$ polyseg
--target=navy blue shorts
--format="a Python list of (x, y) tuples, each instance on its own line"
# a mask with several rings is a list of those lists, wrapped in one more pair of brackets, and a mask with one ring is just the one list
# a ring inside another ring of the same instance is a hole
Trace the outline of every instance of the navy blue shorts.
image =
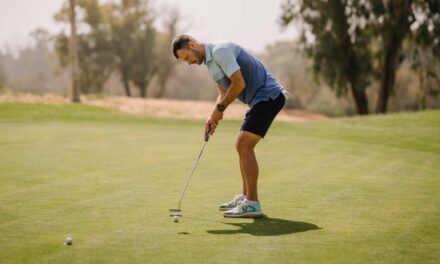
[(285, 103), (285, 96), (281, 93), (276, 99), (270, 99), (267, 101), (260, 102), (256, 104), (247, 111), (244, 121), (241, 128), (241, 131), (246, 131), (261, 136), (263, 139), (276, 116), (280, 111), (283, 107)]

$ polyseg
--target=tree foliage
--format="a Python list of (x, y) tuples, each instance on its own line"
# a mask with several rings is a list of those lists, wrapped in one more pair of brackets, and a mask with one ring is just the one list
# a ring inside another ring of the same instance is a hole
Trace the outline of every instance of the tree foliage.
[(182, 15), (178, 9), (170, 7), (167, 12), (163, 16), (163, 25), (166, 31), (162, 34), (157, 34), (157, 48), (156, 53), (158, 54), (157, 59), (159, 65), (157, 69), (158, 85), (158, 90), (155, 95), (156, 98), (160, 98), (164, 96), (166, 86), (170, 77), (174, 71), (176, 65), (176, 61), (171, 52), (169, 46), (172, 41), (177, 34), (178, 26), (182, 19)]
[[(79, 11), (77, 41), (79, 72), (79, 84), (80, 88), (83, 93), (98, 93), (102, 92), (103, 86), (113, 69), (113, 55), (108, 37), (108, 29), (101, 9), (97, 0), (77, 0), (77, 10)], [(55, 46), (62, 66), (67, 66), (68, 60), (68, 37), (64, 31), (56, 36), (56, 42)], [(68, 23), (67, 5), (63, 5), (63, 9), (54, 17), (59, 21), (64, 23)]]
[(417, 29), (411, 37), (410, 53), (410, 61), (412, 65), (412, 69), (418, 74), (420, 87), (419, 98), (419, 109), (425, 109), (428, 97), (438, 97), (440, 93), (440, 1), (426, 1), (424, 2), (416, 3), (415, 10), (415, 19), (414, 28)]
[(156, 33), (154, 29), (151, 24), (148, 24), (140, 31), (136, 42), (134, 47), (134, 51), (136, 55), (133, 61), (134, 62), (132, 71), (131, 78), (135, 84), (138, 88), (141, 97), (146, 97), (147, 92), (147, 88), (155, 73), (156, 73), (157, 67), (154, 56), (154, 49), (155, 37)]
[(366, 101), (365, 91), (374, 79), (380, 81), (380, 87), (375, 112), (386, 113), (389, 96), (393, 91), (396, 71), (403, 58), (402, 53), (402, 46), (405, 40), (412, 41), (417, 45), (422, 45), (422, 43), (436, 55), (439, 48), (439, 0), (404, 0), (400, 1), (378, 0), (330, 0), (324, 1), (302, 0), (294, 1), (286, 0), (282, 6), (283, 12), (281, 19), (283, 26), (295, 22), (302, 27), (302, 42), (308, 55), (313, 58), (315, 73), (333, 87), (338, 95), (346, 95), (348, 83), (359, 113), (365, 113), (362, 106)]
[(356, 104), (357, 110), (359, 114), (368, 114), (368, 103), (365, 90), (370, 83), (370, 78), (372, 70), (368, 41), (370, 37), (369, 31), (366, 27), (365, 18), (367, 12), (354, 1), (329, 0), (325, 1), (301, 0), (296, 2), (288, 1), (283, 5), (284, 13), (282, 18), (282, 22), (285, 26), (292, 22), (303, 25), (301, 41), (304, 45), (305, 50), (308, 55), (313, 58), (313, 71), (335, 90), (338, 96), (345, 95), (350, 90)]
[(7, 77), (3, 66), (1, 62), (1, 59), (0, 61), (0, 92), (4, 89), (6, 85)]
[(412, 0), (391, 1), (377, 0), (371, 0), (367, 2), (371, 16), (369, 22), (372, 26), (374, 34), (379, 42), (379, 48), (375, 54), (378, 59), (378, 67), (380, 82), (380, 86), (376, 108), (376, 113), (386, 113), (389, 96), (393, 92), (396, 76), (396, 72), (400, 64), (403, 60), (401, 51), (403, 42), (410, 32), (410, 28), (415, 20), (412, 8), (416, 1)]
[[(140, 96), (145, 96), (147, 87), (154, 73), (155, 65), (154, 52), (154, 45), (155, 31), (147, 0), (122, 0), (118, 3), (112, 2), (102, 5), (96, 0), (78, 0), (79, 17), (78, 22), (78, 51), (80, 74), (80, 86), (82, 91), (88, 93), (102, 93), (103, 85), (113, 71), (117, 70), (121, 78), (127, 96), (131, 96), (130, 81), (138, 87)], [(67, 62), (67, 47), (68, 39), (65, 33), (61, 32), (56, 38), (56, 49), (61, 63), (64, 67)], [(66, 24), (67, 15), (65, 7), (54, 17), (59, 21)]]
[(137, 46), (142, 42), (143, 32), (147, 27), (151, 27), (151, 20), (147, 3), (146, 1), (132, 0), (129, 1), (125, 0), (118, 3), (111, 3), (107, 5), (108, 21), (111, 30), (110, 35), (115, 61), (116, 68), (121, 78), (124, 88), (125, 94), (131, 97), (130, 82), (133, 78), (134, 70), (137, 66), (135, 65), (137, 58), (135, 57), (139, 56)]
[(47, 87), (48, 82), (55, 82), (56, 77), (52, 66), (50, 46), (51, 46), (51, 38), (49, 32), (40, 28), (38, 28), (30, 33), (30, 44), (27, 46), (16, 50), (14, 54), (10, 51), (6, 51), (4, 55), (0, 53), (0, 62), (3, 66), (4, 72), (4, 85), (16, 91), (26, 92), (37, 91), (48, 91), (54, 89), (53, 87)]

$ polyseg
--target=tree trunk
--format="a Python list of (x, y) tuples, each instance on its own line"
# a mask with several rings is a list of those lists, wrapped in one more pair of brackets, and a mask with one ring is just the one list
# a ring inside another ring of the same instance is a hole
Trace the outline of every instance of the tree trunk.
[(139, 86), (140, 94), (140, 95), (142, 98), (146, 98), (146, 91), (147, 85), (145, 84), (143, 84)]
[(163, 78), (162, 76), (159, 76), (159, 90), (156, 94), (156, 98), (162, 98), (164, 96), (166, 85), (167, 80), (166, 78), (168, 77)]
[(350, 85), (351, 89), (352, 95), (354, 99), (358, 115), (368, 115), (368, 99), (366, 95), (365, 90), (359, 91), (354, 88), (353, 85)]
[(129, 82), (129, 77), (128, 79), (125, 75), (122, 77), (122, 81), (124, 86), (124, 90), (127, 97), (131, 97), (131, 94)]
[(365, 92), (365, 89), (359, 89), (358, 79), (359, 73), (358, 60), (351, 44), (348, 42), (348, 46), (350, 47), (349, 58), (350, 66), (347, 70), (346, 74), (347, 74), (350, 85), (351, 92), (356, 106), (357, 113), (360, 115), (368, 115), (368, 99)]
[(387, 105), (390, 93), (394, 86), (395, 80), (395, 76), (397, 65), (398, 54), (400, 49), (401, 44), (401, 40), (394, 38), (390, 46), (386, 51), (385, 60), (382, 73), (378, 98), (377, 104), (376, 113), (387, 113)]
[(419, 110), (426, 110), (426, 104), (427, 92), (425, 88), (424, 75), (425, 72), (422, 64), (420, 69), (419, 72), (419, 77), (421, 94), (418, 106), (419, 106)]
[(76, 103), (80, 103), (80, 94), (78, 84), (77, 69), (78, 65), (77, 48), (76, 29), (75, 16), (75, 0), (69, 0), (70, 5), (69, 8), (70, 30), (69, 47), (69, 58), (70, 72), (71, 90), (70, 88), (71, 94), (71, 102)]
[(383, 37), (385, 41), (384, 45), (385, 55), (382, 72), (381, 81), (377, 104), (376, 113), (386, 113), (389, 96), (394, 87), (396, 71), (399, 64), (398, 57), (404, 38), (410, 29), (410, 25), (414, 22), (409, 20), (411, 9), (412, 0), (401, 0), (403, 1), (390, 2), (390, 3), (394, 9), (393, 15), (390, 19), (390, 25), (387, 31), (385, 31)]

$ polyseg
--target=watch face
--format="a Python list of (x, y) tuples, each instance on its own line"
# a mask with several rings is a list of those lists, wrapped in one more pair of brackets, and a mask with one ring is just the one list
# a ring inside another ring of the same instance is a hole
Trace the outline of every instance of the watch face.
[(217, 109), (222, 112), (225, 110), (225, 106), (220, 104), (217, 104)]

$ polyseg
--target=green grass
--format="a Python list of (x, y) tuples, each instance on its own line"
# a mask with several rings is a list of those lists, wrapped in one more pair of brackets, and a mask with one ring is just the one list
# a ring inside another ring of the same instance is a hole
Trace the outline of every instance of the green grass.
[[(183, 202), (183, 216), (178, 224), (171, 222), (168, 209), (176, 206), (181, 191), (202, 144), (203, 121), (149, 119), (130, 116), (111, 110), (80, 105), (0, 104), (0, 263), (325, 263), (438, 263), (440, 257), (440, 111), (433, 111), (305, 123), (275, 123), (266, 138), (256, 147), (260, 165), (260, 197), (266, 217), (258, 220), (244, 219), (224, 219), (217, 209), (218, 204), (229, 199), (240, 190), (240, 177), (234, 143), (240, 122), (223, 122), (207, 146)], [(63, 246), (64, 240), (70, 234), (74, 240), (74, 246)]]

